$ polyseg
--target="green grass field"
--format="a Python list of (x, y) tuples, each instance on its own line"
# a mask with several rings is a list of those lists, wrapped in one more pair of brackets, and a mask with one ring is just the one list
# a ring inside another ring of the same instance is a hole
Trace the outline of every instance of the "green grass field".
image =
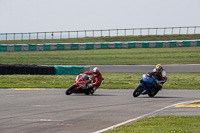
[[(66, 88), (70, 87), (74, 83), (76, 76), (74, 75), (0, 75), (0, 88)], [(103, 73), (103, 76), (105, 80), (104, 84), (101, 85), (100, 88), (113, 89), (135, 89), (138, 85), (143, 73)], [(163, 89), (200, 89), (200, 73), (167, 73), (168, 79), (168, 81), (164, 84)]]
[(129, 124), (115, 128), (112, 130), (105, 132), (106, 133), (199, 133), (200, 131), (200, 116), (158, 116), (154, 117), (151, 117), (136, 121), (131, 124)]
[(0, 52), (0, 64), (26, 64), (49, 65), (137, 65), (144, 65), (142, 64), (148, 65), (152, 64), (153, 65), (161, 63), (162, 64), (200, 64), (200, 47), (179, 47), (175, 48), (143, 48), (121, 49), (110, 49), (88, 50), (76, 50), (54, 51), (44, 51), (28, 52), (30, 51), (22, 52)]

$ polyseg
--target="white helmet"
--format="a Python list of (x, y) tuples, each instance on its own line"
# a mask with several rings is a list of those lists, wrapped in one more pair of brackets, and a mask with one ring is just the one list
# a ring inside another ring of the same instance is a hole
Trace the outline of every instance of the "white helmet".
[(93, 72), (92, 70), (94, 77), (95, 75), (95, 77), (99, 75), (100, 72), (98, 67), (93, 68)]

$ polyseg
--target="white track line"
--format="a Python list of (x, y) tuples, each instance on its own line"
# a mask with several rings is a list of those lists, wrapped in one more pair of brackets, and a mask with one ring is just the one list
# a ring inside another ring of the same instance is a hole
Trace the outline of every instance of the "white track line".
[[(166, 109), (177, 105), (186, 103), (191, 102), (193, 101), (186, 101), (188, 102), (184, 102), (175, 104), (168, 106), (165, 107), (154, 111), (143, 115), (129, 120), (123, 122), (109, 127), (98, 131), (92, 132), (95, 133), (101, 133), (115, 128), (119, 126), (124, 125), (131, 122), (138, 120), (151, 115), (155, 113), (159, 112)], [(196, 100), (194, 101), (199, 101), (197, 100)]]

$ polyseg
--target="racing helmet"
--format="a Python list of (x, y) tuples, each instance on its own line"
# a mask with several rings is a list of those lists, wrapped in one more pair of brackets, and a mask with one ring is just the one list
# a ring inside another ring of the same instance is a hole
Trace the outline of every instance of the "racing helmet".
[(156, 70), (159, 72), (161, 72), (163, 70), (163, 66), (161, 64), (157, 64), (156, 66)]
[(92, 70), (94, 77), (95, 75), (95, 77), (99, 75), (100, 72), (98, 67), (93, 68), (93, 72)]

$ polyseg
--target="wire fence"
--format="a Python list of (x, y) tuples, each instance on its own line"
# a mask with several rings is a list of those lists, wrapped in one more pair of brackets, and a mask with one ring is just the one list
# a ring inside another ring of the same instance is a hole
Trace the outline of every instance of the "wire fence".
[(119, 29), (114, 29), (94, 30), (88, 30), (68, 31), (61, 31), (43, 32), (39, 32), (19, 33), (0, 33), (0, 41), (5, 41), (14, 40), (12, 41), (19, 40), (34, 40), (45, 39), (43, 40), (52, 39), (64, 39), (77, 38), (96, 37), (106, 37), (125, 36), (137, 36), (156, 35), (172, 35), (179, 34), (177, 35), (183, 34), (187, 35), (192, 34), (200, 34), (200, 26), (189, 26), (185, 27), (169, 27), (149, 28), (139, 28)]

